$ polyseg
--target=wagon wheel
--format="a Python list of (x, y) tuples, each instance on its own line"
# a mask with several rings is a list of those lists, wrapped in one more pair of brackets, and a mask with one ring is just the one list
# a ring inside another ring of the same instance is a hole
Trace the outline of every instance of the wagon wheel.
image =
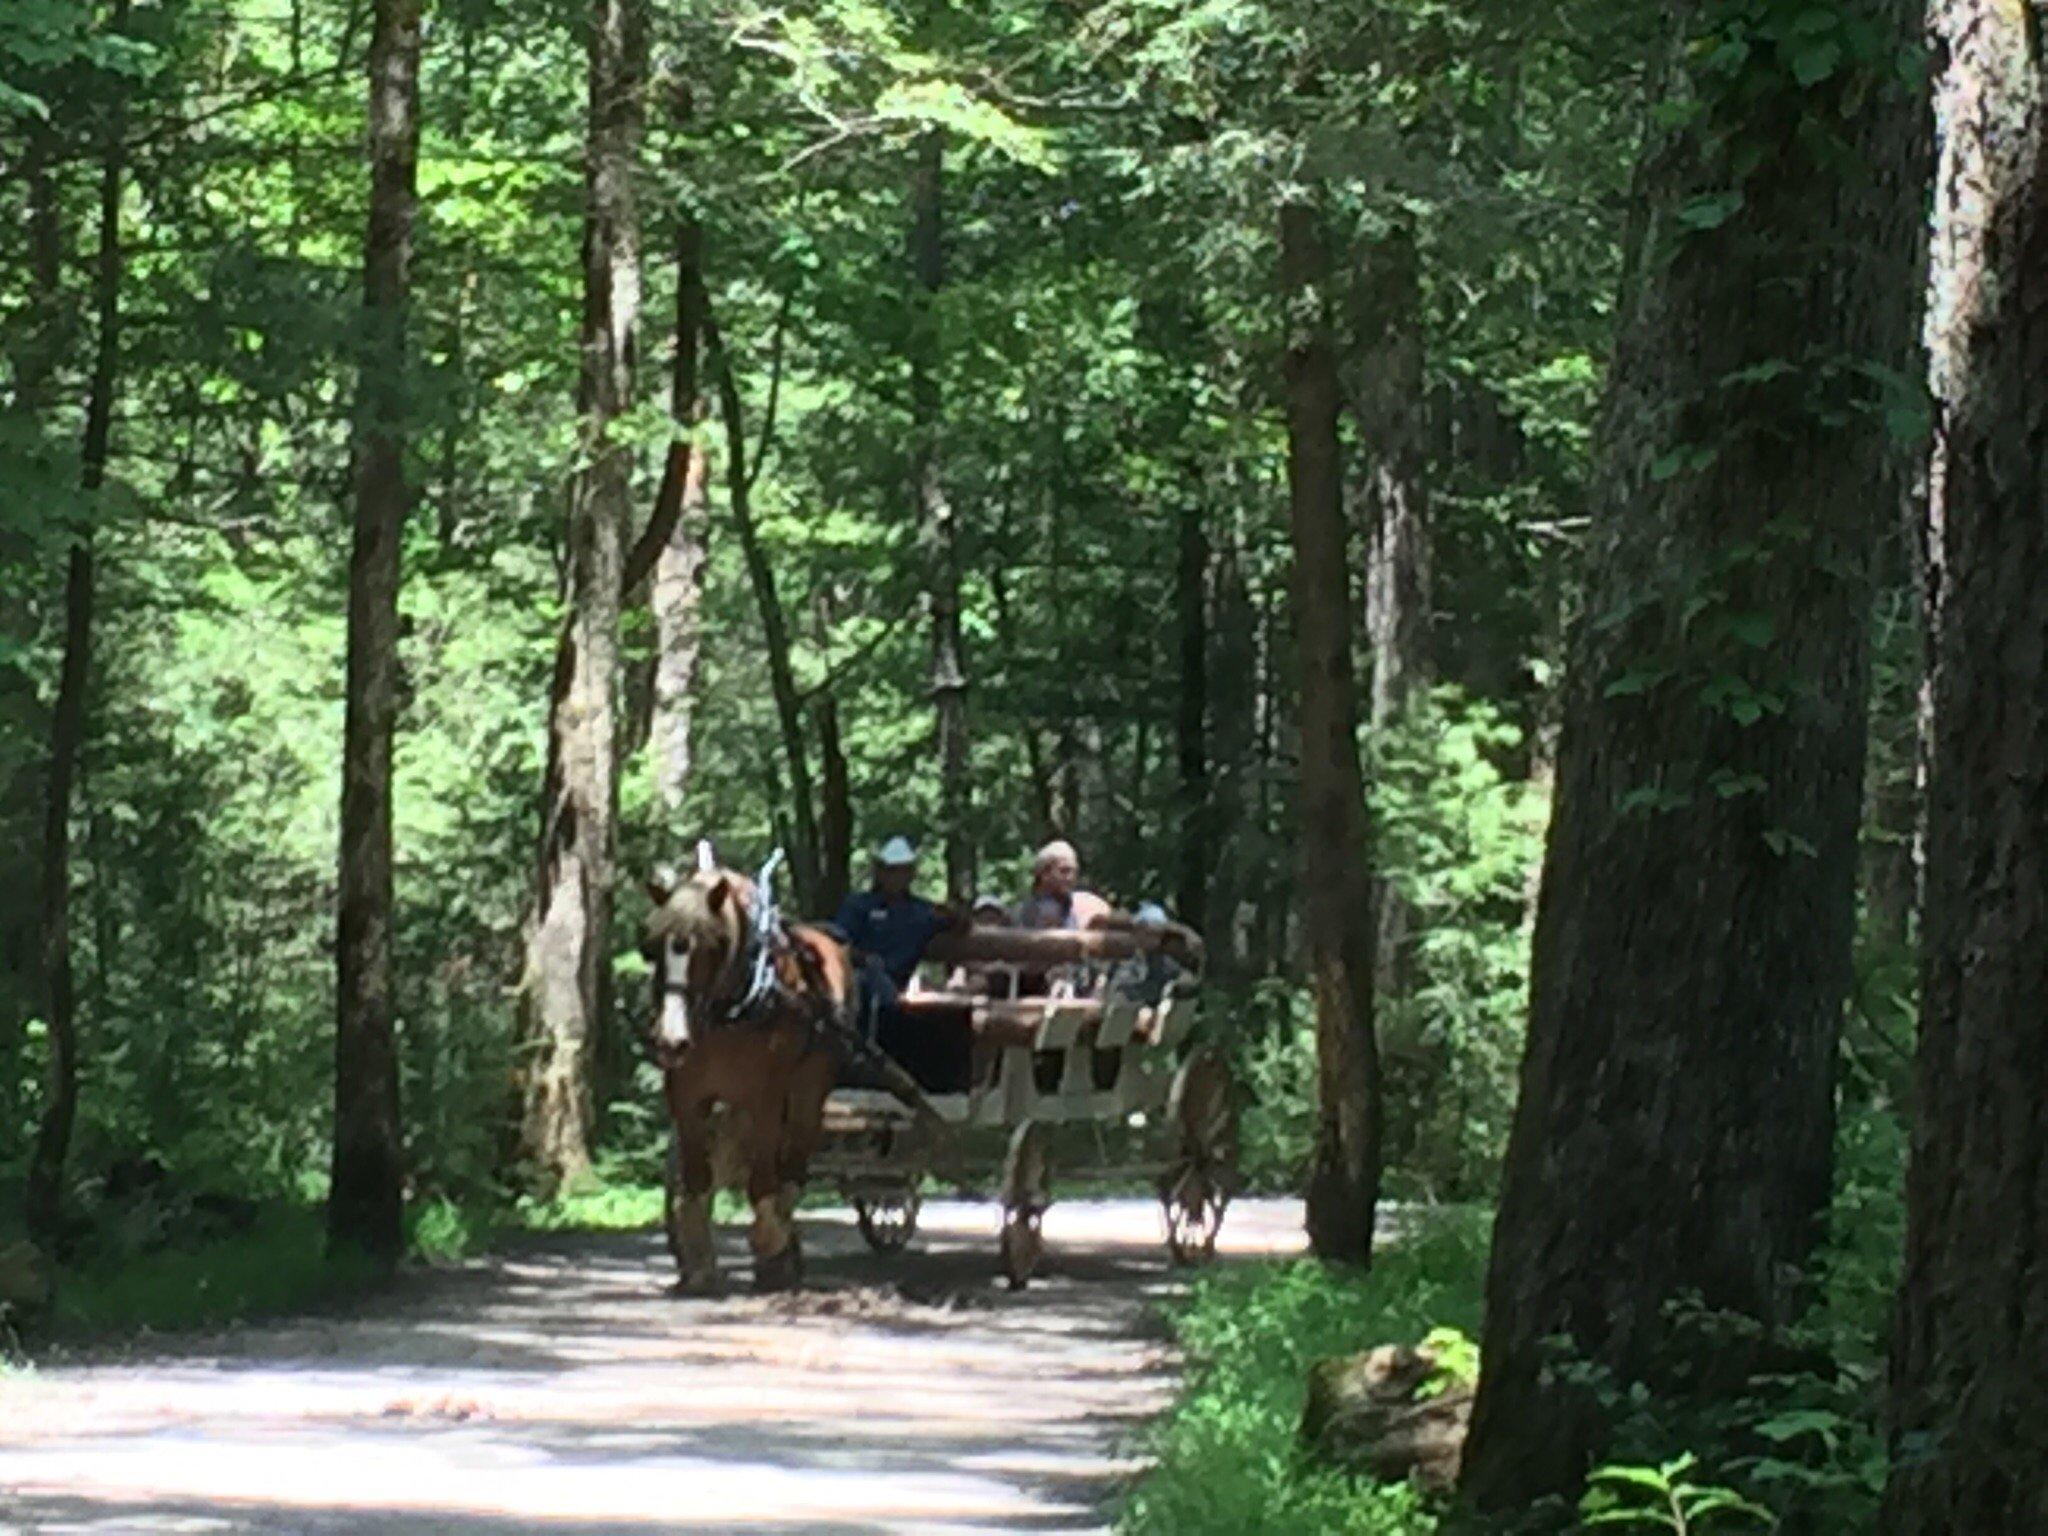
[(1012, 1289), (1023, 1289), (1037, 1268), (1044, 1249), (1041, 1228), (1043, 1214), (1051, 1202), (1049, 1187), (1049, 1166), (1043, 1127), (1036, 1121), (1026, 1120), (1015, 1129), (1005, 1162), (1002, 1185), (1004, 1217), (999, 1247), (1002, 1267)]
[(1204, 1047), (1191, 1053), (1177, 1072), (1168, 1101), (1168, 1121), (1175, 1137), (1175, 1148), (1160, 1186), (1170, 1256), (1177, 1263), (1194, 1265), (1213, 1258), (1225, 1211), (1237, 1185), (1237, 1141), (1230, 1072), (1220, 1056)]
[(892, 1254), (903, 1250), (915, 1234), (922, 1198), (913, 1186), (856, 1195), (853, 1202), (859, 1231), (871, 1249), (878, 1254)]

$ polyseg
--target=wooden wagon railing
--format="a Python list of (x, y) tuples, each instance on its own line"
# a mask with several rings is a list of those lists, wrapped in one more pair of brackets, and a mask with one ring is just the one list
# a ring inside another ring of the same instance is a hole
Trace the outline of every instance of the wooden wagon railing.
[[(1184, 1262), (1209, 1255), (1234, 1183), (1235, 1141), (1228, 1075), (1213, 1052), (1178, 1050), (1192, 1026), (1201, 945), (1186, 929), (1129, 927), (1069, 932), (977, 927), (933, 941), (926, 960), (955, 970), (953, 982), (939, 991), (914, 985), (898, 1001), (912, 1028), (968, 1033), (969, 1074), (963, 1090), (927, 1092), (927, 1102), (946, 1125), (1011, 1131), (1001, 1178), (1001, 1262), (1013, 1285), (1022, 1285), (1039, 1263), (1039, 1221), (1051, 1200), (1046, 1126), (1061, 1123), (1111, 1124), (1156, 1113), (1167, 1144), (1163, 1161), (1140, 1171), (1157, 1176), (1171, 1254)], [(876, 1251), (893, 1252), (907, 1244), (916, 1228), (921, 1180), (942, 1156), (930, 1122), (914, 1119), (897, 1098), (880, 1090), (840, 1089), (825, 1104), (826, 1141), (813, 1167), (838, 1183), (854, 1208), (862, 1234)], [(1177, 975), (1126, 964), (1162, 954), (1181, 962)]]

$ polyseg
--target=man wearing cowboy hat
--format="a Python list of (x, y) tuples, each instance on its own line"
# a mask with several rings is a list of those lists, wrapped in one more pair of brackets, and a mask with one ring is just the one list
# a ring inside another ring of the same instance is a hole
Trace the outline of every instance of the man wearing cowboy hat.
[(859, 953), (876, 961), (898, 991), (907, 986), (932, 937), (963, 925), (962, 917), (949, 908), (932, 903), (911, 891), (917, 874), (917, 852), (907, 838), (899, 835), (887, 839), (873, 854), (870, 889), (848, 895), (835, 917), (835, 924)]
[(855, 952), (871, 1002), (862, 1011), (865, 1029), (874, 1040), (923, 1080), (927, 1075), (923, 1042), (913, 1038), (899, 1001), (933, 937), (966, 925), (966, 915), (929, 901), (913, 892), (918, 854), (908, 839), (900, 835), (889, 838), (873, 854), (870, 889), (848, 895), (833, 921)]

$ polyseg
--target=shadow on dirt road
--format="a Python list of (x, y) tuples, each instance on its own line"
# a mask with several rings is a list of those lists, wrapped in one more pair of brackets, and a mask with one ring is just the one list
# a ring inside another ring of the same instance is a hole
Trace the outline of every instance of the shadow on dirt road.
[[(1099, 1531), (1106, 1502), (1136, 1465), (1133, 1433), (1168, 1400), (1174, 1375), (1153, 1305), (1176, 1281), (1163, 1256), (1157, 1206), (1133, 1199), (1058, 1204), (1047, 1217), (1048, 1272), (1025, 1293), (1010, 1293), (994, 1274), (994, 1209), (948, 1202), (927, 1206), (917, 1244), (893, 1258), (869, 1255), (842, 1212), (805, 1213), (811, 1271), (805, 1292), (765, 1298), (746, 1292), (741, 1234), (720, 1234), (733, 1295), (685, 1301), (666, 1289), (672, 1272), (658, 1234), (537, 1239), (463, 1270), (411, 1275), (364, 1310), (188, 1340), (116, 1363), (53, 1367), (0, 1383), (0, 1531), (62, 1536), (283, 1536), (508, 1536), (539, 1531), (594, 1536), (671, 1532), (847, 1535)], [(1298, 1251), (1302, 1219), (1297, 1202), (1243, 1201), (1226, 1222), (1223, 1259)]]

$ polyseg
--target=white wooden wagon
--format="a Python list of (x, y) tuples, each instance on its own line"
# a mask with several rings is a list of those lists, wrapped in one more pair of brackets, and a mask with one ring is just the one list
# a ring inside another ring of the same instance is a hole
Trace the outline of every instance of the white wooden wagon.
[(854, 1210), (862, 1236), (878, 1253), (900, 1251), (915, 1235), (923, 1180), (953, 1161), (953, 1145), (974, 1129), (1009, 1132), (1001, 1177), (1001, 1264), (1013, 1287), (1026, 1285), (1042, 1255), (1041, 1220), (1052, 1199), (1047, 1127), (1061, 1124), (1124, 1125), (1141, 1116), (1163, 1143), (1155, 1159), (1116, 1172), (1151, 1176), (1165, 1212), (1167, 1249), (1175, 1262), (1198, 1262), (1212, 1255), (1225, 1210), (1236, 1185), (1236, 1135), (1229, 1074), (1213, 1050), (1186, 1048), (1198, 982), (1192, 970), (1162, 977), (1160, 949), (1173, 941), (1157, 930), (1040, 931), (981, 926), (933, 941), (926, 964), (953, 972), (946, 988), (913, 987), (901, 1000), (909, 1028), (967, 1032), (967, 1079), (926, 1092), (943, 1130), (924, 1124), (887, 1092), (840, 1088), (827, 1101), (824, 1141), (812, 1176), (834, 1180)]

